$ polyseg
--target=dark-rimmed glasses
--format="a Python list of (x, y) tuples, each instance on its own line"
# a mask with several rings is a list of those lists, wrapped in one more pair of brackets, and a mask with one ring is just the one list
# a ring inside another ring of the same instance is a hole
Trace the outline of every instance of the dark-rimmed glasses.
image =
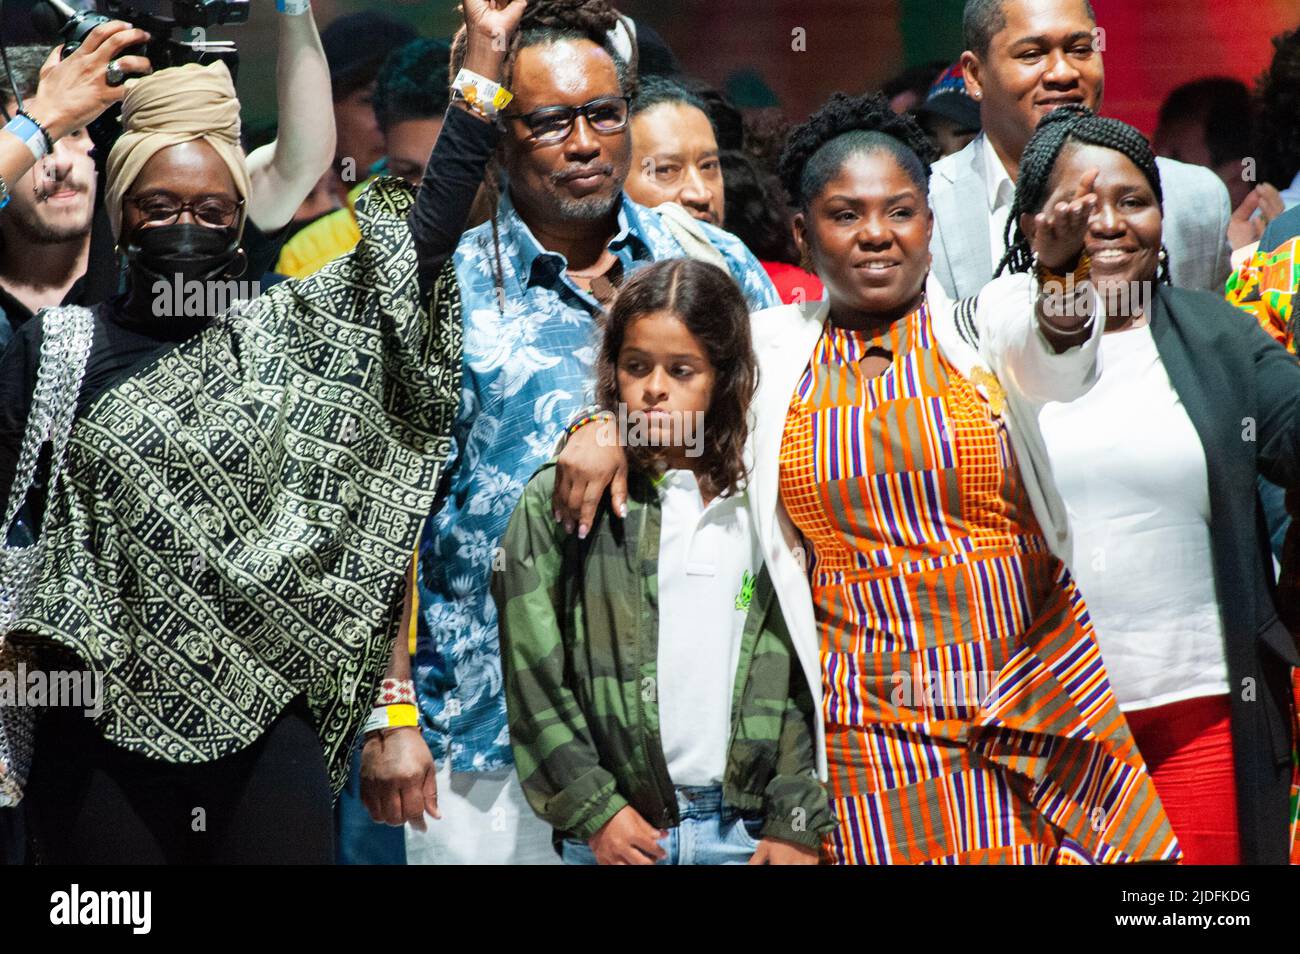
[(150, 193), (143, 196), (126, 196), (125, 200), (134, 205), (149, 225), (169, 225), (175, 223), (185, 211), (189, 210), (200, 225), (213, 228), (227, 228), (234, 225), (245, 199), (234, 201), (218, 196), (207, 196), (188, 202), (166, 193)]
[(583, 116), (594, 131), (602, 134), (615, 133), (628, 125), (630, 97), (625, 96), (600, 97), (578, 107), (560, 106), (545, 107), (528, 113), (501, 113), (503, 118), (520, 120), (527, 126), (532, 137), (539, 142), (559, 142), (568, 137), (578, 116)]

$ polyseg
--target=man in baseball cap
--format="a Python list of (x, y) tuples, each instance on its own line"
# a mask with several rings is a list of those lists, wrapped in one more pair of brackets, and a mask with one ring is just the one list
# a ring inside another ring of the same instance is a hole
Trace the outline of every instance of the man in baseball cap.
[(945, 157), (963, 149), (981, 130), (979, 104), (967, 94), (961, 65), (957, 62), (941, 73), (931, 86), (926, 99), (916, 110), (920, 123)]

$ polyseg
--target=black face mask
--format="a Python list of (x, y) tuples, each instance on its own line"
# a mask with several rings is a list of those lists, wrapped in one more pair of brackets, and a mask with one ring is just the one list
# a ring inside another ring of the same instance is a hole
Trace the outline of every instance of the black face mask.
[[(240, 234), (235, 228), (217, 229), (186, 223), (175, 223), (169, 225), (139, 228), (132, 235), (125, 249), (128, 265), (133, 275), (132, 284), (147, 288), (160, 279), (171, 283), (179, 273), (184, 281), (204, 281), (237, 276), (240, 272), (231, 267), (243, 256), (239, 244)], [(144, 279), (145, 284), (140, 284), (138, 279)]]

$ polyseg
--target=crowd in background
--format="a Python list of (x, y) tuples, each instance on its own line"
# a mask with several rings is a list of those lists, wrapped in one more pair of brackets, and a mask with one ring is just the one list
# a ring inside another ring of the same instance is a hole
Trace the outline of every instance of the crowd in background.
[[(318, 35), (308, 3), (279, 4), (276, 128), (250, 135), (224, 65), (153, 71), (129, 53), (140, 32), (115, 22), (62, 61), (44, 46), (9, 47), (0, 86), (11, 135), (0, 141), (0, 484), (10, 550), (40, 554), (0, 618), (0, 667), (94, 672), (106, 691), (99, 715), (58, 708), (0, 727), (30, 758), (0, 811), (0, 847), (7, 862), (654, 863), (1281, 863), (1297, 860), (1300, 588), (1300, 376), (1292, 318), (1300, 255), (1300, 27), (1273, 39), (1274, 59), (1255, 87), (1210, 74), (1169, 94), (1152, 139), (1105, 114), (1103, 57), (1087, 0), (968, 0), (955, 59), (908, 69), (876, 91), (832, 95), (810, 118), (742, 108), (683, 68), (659, 34), (600, 0), (466, 0), (456, 36), (430, 39), (376, 11), (341, 16)], [(120, 129), (100, 144), (88, 129), (102, 109), (120, 109)], [(45, 375), (66, 362), (61, 400)]]

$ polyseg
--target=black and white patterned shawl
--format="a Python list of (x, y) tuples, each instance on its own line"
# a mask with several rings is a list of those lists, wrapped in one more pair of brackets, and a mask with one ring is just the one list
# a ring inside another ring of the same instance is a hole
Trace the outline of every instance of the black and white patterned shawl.
[(445, 268), (430, 301), (420, 300), (415, 249), (405, 218), (413, 194), (394, 180), (378, 181), (356, 206), (362, 238), (355, 251), (304, 280), (278, 285), (100, 396), (73, 428), (64, 475), (50, 493), (43, 531), (49, 551), (39, 588), (16, 629), (72, 652), (104, 678), (104, 711), (96, 722), (108, 741), (174, 764), (204, 762), (238, 750), (255, 741), (292, 699), (305, 693), (325, 750), (334, 789), (342, 787), (353, 739), (370, 707), (399, 623), (405, 570), (438, 483), (460, 394), (462, 323), (453, 271)]

